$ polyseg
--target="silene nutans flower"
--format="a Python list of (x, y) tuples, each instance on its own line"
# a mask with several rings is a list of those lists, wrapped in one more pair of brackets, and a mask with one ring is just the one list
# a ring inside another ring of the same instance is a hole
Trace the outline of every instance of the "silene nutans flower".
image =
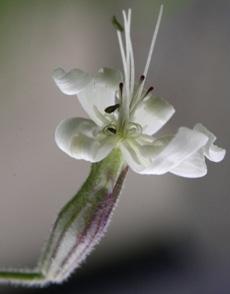
[[(105, 158), (113, 149), (117, 148), (121, 151), (123, 159), (133, 171), (142, 174), (164, 174), (168, 172), (185, 177), (194, 178), (204, 176), (207, 172), (205, 157), (212, 161), (218, 162), (224, 158), (225, 150), (214, 145), (216, 137), (201, 124), (196, 124), (194, 128), (180, 127), (176, 134), (158, 138), (154, 136), (158, 130), (164, 126), (176, 110), (165, 100), (153, 95), (153, 87), (145, 88), (145, 83), (163, 12), (163, 5), (161, 7), (146, 63), (143, 73), (135, 83), (135, 66), (130, 32), (131, 20), (131, 10), (126, 14), (123, 10), (125, 49), (122, 40), (122, 25), (118, 27), (117, 33), (123, 64), (123, 75), (117, 70), (106, 68), (100, 69), (96, 75), (92, 76), (78, 69), (74, 69), (66, 73), (61, 67), (55, 70), (53, 76), (55, 83), (64, 94), (77, 96), (80, 103), (90, 119), (80, 118), (72, 118), (62, 121), (57, 128), (55, 137), (58, 147), (73, 158), (94, 162), (98, 162)], [(118, 21), (114, 19), (118, 26)]]
[(74, 69), (68, 72), (61, 68), (57, 68), (52, 75), (57, 86), (65, 95), (77, 95), (79, 102), (90, 118), (69, 118), (62, 121), (58, 126), (55, 133), (55, 139), (59, 148), (71, 157), (88, 161), (92, 163), (91, 172), (80, 190), (59, 214), (49, 239), (44, 249), (37, 267), (32, 271), (10, 271), (0, 272), (0, 281), (31, 285), (44, 285), (48, 283), (62, 283), (78, 267), (101, 239), (107, 228), (125, 178), (128, 167), (139, 174), (160, 175), (170, 172), (179, 176), (191, 178), (203, 177), (207, 172), (206, 159), (216, 162), (222, 161), (225, 155), (225, 150), (215, 145), (216, 137), (201, 124), (196, 124), (193, 129), (185, 127), (180, 127), (176, 134), (159, 137), (154, 136), (168, 121), (176, 110), (164, 99), (153, 95), (153, 87), (145, 87), (148, 72), (158, 33), (163, 11), (163, 4), (161, 6), (143, 73), (135, 80), (135, 67), (133, 50), (131, 38), (131, 10), (123, 11), (124, 26), (122, 26), (114, 16), (113, 23), (117, 30), (117, 34), (123, 65), (123, 74), (119, 71), (108, 68), (102, 68), (93, 76), (78, 69)]

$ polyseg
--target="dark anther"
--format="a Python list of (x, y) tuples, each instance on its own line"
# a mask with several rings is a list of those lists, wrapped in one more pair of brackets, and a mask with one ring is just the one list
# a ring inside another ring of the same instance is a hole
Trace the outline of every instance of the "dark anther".
[(117, 19), (116, 16), (113, 16), (112, 21), (112, 23), (116, 30), (120, 31), (121, 32), (125, 31), (124, 30), (124, 28), (123, 27)]
[(116, 134), (116, 129), (111, 127), (108, 127), (107, 130), (114, 134)]
[(120, 82), (119, 84), (120, 94), (122, 98), (123, 90), (123, 82)]
[(154, 90), (154, 87), (150, 87), (147, 91), (144, 96), (145, 97), (152, 91)]
[(116, 104), (111, 106), (110, 106), (104, 109), (106, 110), (103, 110), (107, 113), (110, 113), (108, 114), (112, 113), (120, 107), (120, 104)]
[(145, 78), (144, 74), (143, 76), (142, 74), (140, 77), (140, 82), (143, 82)]

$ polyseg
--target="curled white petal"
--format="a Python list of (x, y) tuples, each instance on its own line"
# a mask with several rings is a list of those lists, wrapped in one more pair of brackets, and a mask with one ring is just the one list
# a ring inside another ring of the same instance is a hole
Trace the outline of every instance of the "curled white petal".
[(76, 159), (82, 159), (91, 162), (98, 162), (105, 158), (112, 150), (115, 146), (117, 141), (115, 137), (112, 136), (108, 137), (109, 136), (104, 136), (93, 139), (82, 134), (79, 134), (73, 138), (71, 148), (72, 157)]
[(185, 127), (181, 127), (176, 134), (170, 141), (155, 158), (152, 159), (153, 168), (156, 169), (156, 166), (159, 174), (163, 174), (169, 171), (175, 167), (188, 158), (196, 152), (203, 146), (206, 144), (208, 139), (206, 135), (191, 129)]
[(226, 150), (215, 145), (214, 143), (216, 140), (216, 136), (212, 133), (205, 127), (201, 124), (196, 124), (194, 128), (196, 130), (206, 135), (209, 139), (207, 143), (203, 148), (204, 155), (211, 161), (215, 162), (219, 162), (223, 160), (225, 156), (226, 152)]
[(96, 133), (99, 131), (99, 127), (91, 120), (83, 118), (69, 118), (60, 122), (56, 129), (55, 134), (55, 140), (59, 148), (66, 153), (71, 156), (71, 145), (73, 137), (79, 134), (83, 134), (88, 136), (90, 137), (94, 137), (94, 133)]
[(55, 69), (52, 76), (55, 82), (58, 87), (64, 94), (69, 95), (75, 95), (79, 93), (91, 80), (91, 76), (88, 74), (79, 69), (73, 69), (69, 72), (65, 72), (65, 70), (61, 68), (56, 68), (58, 69)]
[(198, 151), (192, 155), (187, 159), (182, 162), (174, 168), (170, 170), (170, 173), (172, 173), (179, 176), (190, 178), (197, 178), (205, 176), (207, 173), (207, 167), (205, 162), (205, 158), (202, 153), (203, 152)]
[(151, 96), (146, 100), (139, 104), (139, 105), (136, 109), (133, 116), (133, 120), (141, 125), (143, 129), (143, 133), (150, 135), (154, 134), (156, 132), (167, 123), (167, 122), (172, 116), (175, 112), (175, 111), (174, 107), (165, 100), (163, 98), (155, 97)]
[(99, 85), (115, 90), (118, 88), (119, 84), (122, 80), (122, 75), (120, 71), (113, 69), (104, 67), (104, 68), (99, 69), (96, 75), (95, 76), (95, 83), (97, 83)]
[(173, 138), (166, 137), (155, 141), (151, 144), (142, 144), (132, 141), (128, 141), (122, 144), (121, 148), (123, 155), (130, 166), (135, 172), (142, 174), (162, 174), (166, 173), (170, 171), (197, 152), (200, 148), (206, 144), (208, 139), (206, 135), (191, 129), (183, 127), (181, 127)]
[(83, 108), (90, 118), (99, 125), (104, 125), (103, 117), (105, 113), (104, 111), (107, 107), (115, 104), (115, 95), (122, 77), (120, 72), (116, 70), (108, 68), (101, 68), (89, 84), (82, 91), (78, 93), (78, 97), (81, 104)]
[(81, 118), (69, 118), (61, 122), (56, 129), (55, 136), (55, 140), (59, 148), (70, 156), (76, 159), (83, 159), (87, 161), (93, 162), (97, 162), (101, 160), (107, 156), (112, 150), (116, 144), (116, 136), (107, 136), (102, 133), (97, 125), (92, 121), (87, 119)]

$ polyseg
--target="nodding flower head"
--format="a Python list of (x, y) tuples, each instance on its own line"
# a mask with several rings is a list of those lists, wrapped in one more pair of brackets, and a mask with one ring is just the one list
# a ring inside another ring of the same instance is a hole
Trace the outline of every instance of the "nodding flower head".
[(153, 95), (153, 86), (145, 87), (148, 72), (158, 33), (163, 11), (163, 6), (161, 6), (147, 57), (146, 65), (135, 82), (135, 69), (134, 56), (131, 38), (131, 10), (123, 11), (123, 26), (114, 16), (113, 23), (116, 28), (123, 66), (123, 75), (120, 71), (108, 68), (102, 68), (94, 75), (86, 73), (79, 69), (74, 69), (67, 72), (60, 68), (56, 69), (53, 74), (54, 82), (64, 94), (77, 96), (80, 103), (90, 119), (75, 117), (63, 120), (56, 128), (55, 139), (59, 148), (72, 158), (101, 163), (93, 164), (89, 176), (77, 194), (64, 207), (59, 214), (37, 267), (32, 271), (0, 271), (0, 282), (30, 285), (45, 285), (49, 283), (61, 283), (70, 276), (99, 242), (105, 233), (118, 199), (129, 166), (134, 171), (141, 174), (164, 174), (168, 172), (181, 176), (193, 178), (204, 176), (207, 172), (205, 158), (217, 162), (221, 161), (225, 155), (225, 150), (214, 144), (216, 137), (201, 124), (196, 124), (194, 128), (180, 127), (176, 134), (156, 138), (155, 133), (165, 125), (175, 112), (174, 108), (164, 99)]
[(114, 16), (113, 23), (116, 29), (123, 67), (123, 74), (119, 71), (108, 68), (102, 68), (94, 75), (88, 74), (79, 69), (74, 69), (66, 73), (62, 68), (56, 69), (53, 74), (54, 82), (64, 94), (77, 96), (83, 108), (90, 118), (72, 118), (64, 120), (58, 125), (55, 135), (56, 142), (60, 149), (75, 159), (82, 159), (92, 162), (100, 161), (110, 154), (114, 148), (119, 148), (125, 161), (135, 172), (143, 174), (163, 174), (169, 172), (186, 177), (200, 177), (205, 175), (207, 171), (205, 157), (212, 161), (221, 161), (225, 155), (225, 150), (214, 145), (216, 137), (202, 125), (198, 124), (192, 129), (182, 127), (173, 135), (156, 138), (155, 133), (166, 124), (175, 111), (172, 105), (162, 98), (153, 95), (154, 86), (145, 87), (146, 80), (158, 33), (163, 12), (163, 6), (161, 5), (144, 69), (135, 82), (135, 68), (134, 55), (131, 37), (131, 8), (127, 12), (123, 11), (123, 26)]

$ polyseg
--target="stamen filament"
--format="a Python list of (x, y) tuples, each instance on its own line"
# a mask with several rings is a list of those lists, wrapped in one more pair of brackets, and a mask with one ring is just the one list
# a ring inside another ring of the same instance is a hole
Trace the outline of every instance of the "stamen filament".
[(128, 38), (129, 30), (129, 20), (127, 18), (125, 11), (123, 10), (122, 12), (124, 20), (125, 38), (126, 56), (127, 75), (126, 88), (126, 93), (127, 99), (130, 99), (130, 54)]
[(146, 97), (153, 88), (149, 88), (147, 92), (143, 95), (142, 93), (149, 68), (155, 45), (158, 33), (163, 12), (163, 5), (161, 5), (152, 39), (151, 42), (146, 63), (143, 74), (140, 79), (140, 82), (134, 94), (135, 72), (134, 56), (131, 38), (131, 9), (129, 9), (127, 14), (124, 10), (122, 11), (124, 22), (124, 31), (125, 35), (124, 38), (125, 46), (124, 46), (120, 30), (117, 30), (117, 33), (119, 44), (122, 59), (124, 74), (125, 97), (123, 92), (121, 95), (121, 99), (119, 115), (119, 128), (124, 127), (128, 121), (130, 116), (132, 116), (136, 108), (140, 101)]
[(148, 71), (150, 64), (154, 49), (156, 42), (157, 37), (159, 30), (160, 25), (163, 13), (163, 4), (161, 4), (160, 9), (158, 16), (157, 21), (153, 35), (149, 51), (148, 56), (145, 67), (144, 71), (144, 75), (147, 76)]
[(130, 80), (130, 94), (132, 98), (132, 96), (134, 91), (135, 75), (135, 66), (134, 59), (133, 48), (131, 38), (131, 9), (129, 9), (128, 12), (129, 28), (128, 35), (128, 39), (130, 54), (130, 73), (131, 71)]
[(137, 107), (142, 101), (142, 100), (148, 96), (150, 92), (151, 92), (155, 89), (154, 88), (152, 85), (146, 92), (145, 94), (140, 96), (140, 99), (136, 100), (136, 103), (132, 105), (132, 107), (130, 111), (130, 116), (131, 118), (134, 113)]
[(127, 75), (128, 77), (127, 68), (127, 64), (125, 54), (124, 48), (122, 40), (121, 33), (120, 31), (117, 31), (117, 35), (120, 49), (122, 60), (123, 65), (124, 77), (124, 81), (127, 86)]
[[(125, 97), (126, 95), (125, 100), (123, 96), (122, 100), (121, 107), (121, 110), (119, 114), (121, 125), (122, 125), (125, 120), (128, 119), (129, 115), (129, 103), (127, 97), (128, 92), (129, 93), (128, 74), (127, 60), (125, 56), (125, 53), (122, 40), (121, 34), (118, 30), (117, 33), (119, 42), (122, 59), (123, 63), (124, 77), (125, 91), (126, 89)], [(125, 29), (126, 31), (126, 28)]]
[(140, 77), (138, 87), (137, 87), (135, 95), (133, 95), (132, 100), (130, 104), (130, 112), (132, 112), (138, 102), (139, 102), (140, 98), (140, 90), (145, 79), (145, 76), (144, 75), (140, 75), (142, 76)]
[(145, 76), (145, 80), (144, 78), (143, 83), (141, 83), (139, 88), (138, 88), (136, 97), (138, 97), (134, 100), (137, 100), (133, 103), (137, 104), (141, 98), (142, 94), (141, 96), (143, 90), (150, 64), (153, 53), (155, 46), (156, 41), (159, 30), (160, 25), (163, 13), (163, 4), (161, 4), (155, 28), (151, 42), (151, 43), (147, 59), (143, 74)]

